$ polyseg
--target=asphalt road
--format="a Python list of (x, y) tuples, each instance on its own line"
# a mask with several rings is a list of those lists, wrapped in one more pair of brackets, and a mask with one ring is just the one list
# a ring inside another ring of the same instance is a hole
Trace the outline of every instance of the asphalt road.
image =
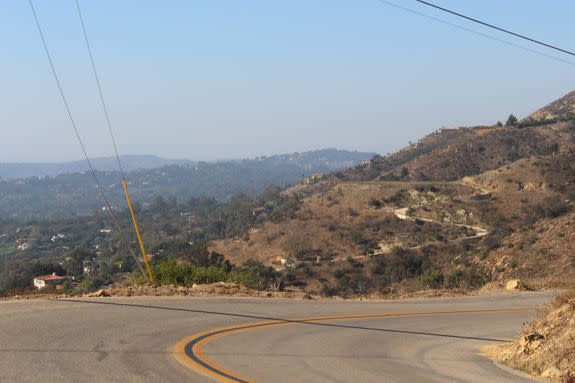
[[(0, 302), (0, 382), (215, 382), (470, 382), (528, 382), (532, 380), (495, 364), (480, 354), (481, 347), (513, 338), (535, 314), (531, 308), (548, 301), (550, 293), (523, 293), (480, 297), (377, 302), (341, 301), (303, 301), (270, 299), (153, 297), (125, 298), (102, 298), (79, 301), (18, 301)], [(284, 321), (292, 318), (307, 318), (295, 321)]]

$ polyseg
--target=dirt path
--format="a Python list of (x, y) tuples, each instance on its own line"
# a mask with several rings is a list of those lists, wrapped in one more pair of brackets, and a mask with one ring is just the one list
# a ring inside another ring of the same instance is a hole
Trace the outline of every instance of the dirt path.
[[(485, 228), (477, 226), (473, 226), (469, 225), (452, 223), (446, 223), (435, 220), (415, 216), (411, 217), (407, 215), (407, 212), (411, 207), (402, 208), (393, 210), (394, 215), (401, 220), (408, 220), (413, 221), (417, 219), (421, 220), (421, 221), (434, 223), (442, 225), (448, 225), (460, 227), (473, 230), (475, 233), (473, 236), (465, 237), (465, 239), (469, 239), (482, 237), (488, 235), (489, 231)], [(460, 240), (461, 238), (457, 239)]]

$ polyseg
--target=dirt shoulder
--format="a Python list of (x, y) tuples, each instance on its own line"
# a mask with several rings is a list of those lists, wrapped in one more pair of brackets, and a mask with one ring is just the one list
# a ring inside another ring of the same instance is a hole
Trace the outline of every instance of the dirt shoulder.
[[(387, 300), (403, 300), (429, 298), (441, 298), (522, 293), (526, 289), (518, 289), (510, 290), (501, 285), (490, 283), (479, 290), (449, 289), (430, 289), (410, 291), (400, 288), (387, 294), (380, 294), (360, 295), (345, 297), (336, 296), (330, 297), (314, 294), (310, 294), (303, 290), (286, 289), (282, 291), (256, 290), (248, 288), (238, 283), (219, 282), (211, 284), (195, 284), (191, 286), (155, 286), (139, 285), (135, 286), (118, 284), (86, 294), (72, 293), (46, 293), (32, 292), (0, 297), (0, 301), (67, 298), (76, 297), (94, 297), (177, 296), (202, 297), (240, 297), (263, 298), (274, 298), (312, 300), (382, 301)], [(544, 288), (537, 291), (544, 291)]]
[(557, 383), (575, 383), (575, 290), (571, 290), (556, 297), (552, 303), (541, 313), (542, 317), (531, 324), (528, 330), (523, 333), (519, 339), (511, 343), (500, 346), (489, 347), (484, 351), (492, 358), (508, 366)]

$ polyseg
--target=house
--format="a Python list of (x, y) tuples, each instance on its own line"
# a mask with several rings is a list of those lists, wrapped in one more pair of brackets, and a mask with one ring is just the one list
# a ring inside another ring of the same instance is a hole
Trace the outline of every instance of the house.
[(28, 243), (22, 243), (17, 246), (17, 249), (21, 251), (25, 251), (29, 249), (30, 248), (30, 244)]
[(303, 184), (306, 185), (312, 184), (317, 182), (323, 177), (323, 173), (316, 173), (304, 179)]
[(257, 207), (252, 209), (252, 215), (254, 216), (258, 216), (265, 213), (265, 208), (261, 207)]
[(82, 265), (84, 274), (90, 274), (96, 271), (96, 268), (97, 266), (93, 260), (84, 260)]
[(30, 249), (31, 245), (31, 243), (25, 241), (28, 239), (18, 239), (16, 242), (17, 248), (18, 250), (23, 251)]
[(293, 268), (295, 266), (295, 262), (291, 259), (287, 259), (280, 256), (276, 256), (272, 261), (272, 264), (277, 265), (273, 267), (276, 269), (274, 270), (279, 271), (284, 270), (289, 268)]
[(66, 234), (60, 233), (57, 234), (52, 236), (51, 239), (52, 242), (57, 242), (55, 241), (66, 239)]
[(41, 289), (52, 287), (56, 289), (61, 289), (66, 281), (70, 278), (56, 275), (56, 273), (52, 273), (51, 275), (42, 276), (38, 276), (34, 278), (33, 283), (34, 287), (40, 290)]

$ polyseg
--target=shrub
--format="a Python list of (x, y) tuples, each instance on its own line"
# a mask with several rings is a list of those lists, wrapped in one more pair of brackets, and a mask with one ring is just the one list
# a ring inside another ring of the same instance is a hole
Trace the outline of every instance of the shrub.
[(409, 195), (407, 190), (405, 189), (401, 189), (393, 195), (388, 198), (385, 199), (384, 202), (389, 203), (399, 204), (399, 203), (408, 198)]
[(130, 276), (126, 284), (129, 286), (142, 286), (146, 284), (147, 284), (147, 279), (140, 271), (132, 273)]
[(380, 208), (383, 204), (382, 201), (379, 200), (375, 198), (371, 198), (369, 201), (369, 205), (376, 208), (376, 209)]
[(219, 282), (226, 281), (228, 277), (228, 274), (224, 268), (211, 266), (209, 267), (195, 267), (193, 271), (193, 279), (194, 283), (202, 283), (207, 284)]
[(228, 279), (233, 282), (239, 283), (247, 287), (258, 290), (262, 290), (267, 288), (271, 288), (275, 290), (281, 289), (281, 282), (278, 277), (280, 276), (273, 268), (264, 266), (261, 262), (251, 260), (247, 262), (240, 268), (231, 272)]
[(350, 265), (352, 267), (356, 269), (361, 268), (365, 267), (364, 266), (363, 264), (355, 259), (351, 256), (348, 256), (346, 260)]
[(323, 261), (330, 261), (334, 258), (335, 254), (333, 250), (329, 249), (324, 249), (321, 251), (320, 258)]
[(569, 204), (563, 201), (558, 197), (548, 197), (539, 205), (544, 215), (549, 218), (555, 218), (563, 215), (568, 212), (570, 208)]
[(382, 257), (377, 257), (375, 263), (370, 266), (370, 271), (372, 275), (376, 275), (383, 276), (391, 282), (400, 282), (405, 279), (419, 276), (426, 268), (423, 258), (410, 250), (399, 247), (397, 247), (392, 250), (392, 254)]
[(420, 281), (425, 287), (435, 289), (441, 288), (443, 286), (445, 278), (443, 273), (441, 270), (431, 269), (423, 273), (419, 278)]
[(333, 274), (336, 279), (340, 279), (344, 277), (346, 274), (346, 270), (342, 269), (336, 269)]
[(446, 280), (446, 287), (453, 289), (457, 288), (466, 289), (476, 289), (480, 288), (484, 285), (491, 279), (489, 275), (486, 271), (481, 268), (477, 267), (469, 267), (471, 268), (459, 269), (454, 270), (447, 275)]
[(329, 284), (325, 283), (326, 284), (323, 284), (320, 292), (322, 296), (331, 297), (335, 296), (338, 292), (337, 288), (336, 288)]
[(188, 261), (178, 261), (171, 258), (160, 263), (155, 267), (155, 271), (157, 282), (162, 285), (170, 285), (189, 286), (195, 283), (201, 283), (206, 284), (226, 281), (228, 277), (228, 271), (223, 267), (209, 266), (207, 267), (194, 265)]
[(288, 236), (282, 245), (282, 249), (287, 253), (299, 259), (303, 258), (308, 252), (312, 251), (312, 246), (310, 240), (302, 234), (294, 234)]
[(156, 265), (155, 269), (155, 273), (157, 281), (160, 285), (180, 285), (187, 286), (193, 284), (193, 267), (191, 263), (184, 261), (178, 263), (174, 258), (170, 258)]
[(85, 275), (81, 282), (75, 288), (77, 292), (82, 293), (87, 293), (96, 289), (102, 285), (103, 281), (100, 279), (96, 278), (89, 274)]

